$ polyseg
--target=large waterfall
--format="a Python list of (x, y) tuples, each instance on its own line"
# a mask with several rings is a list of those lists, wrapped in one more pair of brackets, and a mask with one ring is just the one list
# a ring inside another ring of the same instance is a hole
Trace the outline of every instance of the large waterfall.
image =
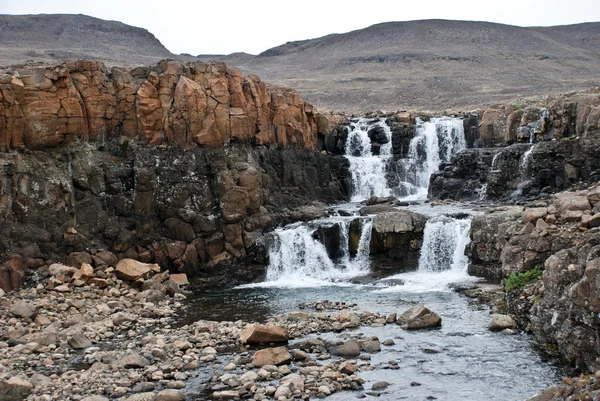
[(404, 175), (401, 179), (399, 191), (401, 195), (408, 196), (413, 199), (426, 199), (431, 175), (438, 170), (441, 162), (449, 162), (456, 153), (466, 148), (466, 142), (464, 134), (464, 127), (461, 119), (448, 117), (433, 118), (426, 123), (418, 119), (415, 135), (409, 146), (408, 159), (403, 162)]
[[(371, 120), (362, 118), (351, 122), (345, 148), (346, 156), (349, 161), (352, 186), (351, 201), (361, 201), (373, 196), (388, 196), (392, 193), (387, 182), (386, 172), (392, 149), (391, 130), (384, 120)], [(373, 153), (373, 143), (380, 144), (378, 154)], [(375, 134), (380, 137), (378, 141), (371, 141)]]

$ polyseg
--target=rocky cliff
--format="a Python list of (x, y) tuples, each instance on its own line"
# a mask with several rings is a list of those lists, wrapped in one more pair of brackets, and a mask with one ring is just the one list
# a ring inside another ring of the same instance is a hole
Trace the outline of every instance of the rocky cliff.
[(221, 283), (247, 282), (261, 276), (266, 256), (261, 238), (264, 231), (285, 220), (307, 218), (322, 212), (322, 207), (300, 208), (318, 202), (338, 202), (347, 198), (346, 166), (344, 157), (327, 157), (318, 151), (329, 129), (329, 122), (291, 89), (268, 87), (256, 76), (245, 77), (221, 63), (211, 64), (164, 61), (155, 66), (130, 70), (105, 68), (103, 63), (83, 61), (58, 66), (15, 70), (0, 77), (0, 213), (4, 222), (0, 228), (0, 259), (17, 253), (20, 257), (9, 259), (12, 267), (37, 268), (77, 250), (95, 254), (106, 248), (118, 257), (130, 257), (179, 270)]
[[(451, 163), (442, 164), (439, 171), (432, 175), (429, 190), (430, 196), (439, 199), (472, 200), (480, 198), (498, 200), (519, 197), (546, 197), (553, 192), (566, 189), (581, 182), (595, 182), (600, 180), (600, 149), (598, 143), (600, 136), (600, 93), (596, 90), (557, 96), (550, 96), (542, 101), (538, 100), (529, 105), (501, 105), (481, 111), (478, 127), (478, 138), (474, 143), (475, 148), (457, 155)], [(480, 192), (485, 189), (485, 196)]]

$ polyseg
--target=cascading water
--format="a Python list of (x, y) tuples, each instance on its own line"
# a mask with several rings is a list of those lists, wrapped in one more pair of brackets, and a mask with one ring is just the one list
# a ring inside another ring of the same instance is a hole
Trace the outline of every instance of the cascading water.
[(387, 288), (382, 292), (395, 291), (410, 291), (414, 292), (435, 291), (443, 291), (448, 289), (448, 285), (452, 283), (474, 280), (467, 272), (468, 258), (465, 254), (465, 248), (470, 242), (471, 217), (465, 218), (457, 218), (440, 215), (431, 218), (427, 221), (424, 231), (423, 243), (420, 256), (418, 270), (414, 272), (400, 274), (390, 277), (390, 279), (399, 279), (405, 282), (403, 286)]
[(426, 199), (431, 175), (438, 170), (441, 162), (449, 162), (456, 153), (466, 148), (466, 142), (464, 134), (464, 127), (461, 119), (448, 117), (432, 118), (428, 123), (417, 119), (416, 133), (409, 145), (408, 159), (404, 163), (404, 177), (400, 192), (414, 199)]
[[(352, 194), (351, 199), (355, 202), (361, 201), (373, 196), (391, 196), (391, 190), (388, 185), (386, 176), (386, 172), (392, 149), (391, 136), (391, 132), (389, 127), (385, 121), (379, 120), (374, 121), (363, 118), (351, 123), (350, 128), (345, 147), (346, 157), (349, 161), (352, 181)], [(369, 132), (376, 132), (381, 136), (378, 156), (374, 155), (372, 149), (373, 142), (369, 136)]]
[(371, 235), (372, 219), (364, 219), (356, 255), (352, 258), (349, 251), (349, 220), (334, 220), (330, 219), (317, 222), (322, 225), (335, 224), (340, 224), (340, 244), (343, 256), (336, 262), (330, 258), (325, 246), (313, 236), (314, 229), (304, 225), (296, 224), (273, 231), (273, 242), (270, 247), (269, 253), (270, 263), (267, 270), (266, 282), (260, 286), (284, 286), (289, 287), (323, 285), (334, 283), (355, 276), (368, 273), (369, 269), (369, 247)]

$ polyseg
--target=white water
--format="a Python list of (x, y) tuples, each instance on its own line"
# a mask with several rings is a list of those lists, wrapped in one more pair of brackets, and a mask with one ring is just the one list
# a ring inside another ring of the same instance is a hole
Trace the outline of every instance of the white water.
[(496, 165), (497, 161), (502, 154), (504, 152), (498, 152), (493, 156), (490, 169), (491, 171), (495, 171), (496, 169)]
[(349, 240), (348, 231), (350, 220), (346, 219), (335, 220), (331, 219), (322, 221), (321, 224), (340, 224), (341, 245), (344, 253), (341, 259), (338, 263), (331, 260), (324, 245), (312, 236), (314, 230), (305, 225), (295, 224), (274, 231), (274, 243), (270, 246), (269, 253), (270, 263), (267, 269), (266, 281), (262, 283), (247, 285), (241, 287), (310, 287), (328, 285), (350, 285), (343, 280), (368, 273), (370, 264), (369, 255), (372, 223), (372, 219), (364, 219), (356, 256), (352, 258), (349, 253)]
[[(381, 120), (374, 122), (370, 120), (362, 118), (355, 122), (351, 122), (350, 131), (347, 138), (346, 145), (346, 157), (349, 161), (352, 180), (352, 190), (351, 201), (358, 202), (367, 199), (373, 196), (378, 196), (383, 197), (391, 195), (391, 190), (388, 185), (386, 175), (387, 166), (391, 155), (392, 146), (391, 137), (391, 131), (386, 122)], [(387, 138), (387, 143), (380, 146), (379, 155), (373, 155), (371, 148), (371, 141), (368, 135), (368, 131), (377, 127), (381, 127)]]
[(449, 290), (448, 285), (452, 283), (464, 282), (476, 280), (476, 278), (469, 276), (467, 272), (468, 259), (465, 254), (465, 248), (470, 242), (470, 233), (471, 219), (456, 219), (444, 216), (440, 216), (432, 218), (426, 223), (418, 270), (414, 272), (400, 274), (389, 277), (389, 279), (400, 279), (404, 281), (404, 285), (382, 289), (380, 292), (412, 292), (445, 291)]
[(521, 161), (520, 169), (521, 169), (522, 176), (526, 176), (528, 173), (530, 163), (532, 160), (532, 153), (534, 149), (535, 145), (532, 145), (523, 155)]
[(410, 200), (419, 200), (426, 199), (431, 175), (438, 170), (441, 162), (449, 162), (456, 153), (466, 148), (466, 142), (464, 134), (464, 127), (461, 119), (448, 117), (432, 118), (428, 123), (417, 119), (416, 133), (409, 145), (408, 160), (404, 162), (405, 173), (404, 182), (400, 185), (410, 194), (403, 199)]

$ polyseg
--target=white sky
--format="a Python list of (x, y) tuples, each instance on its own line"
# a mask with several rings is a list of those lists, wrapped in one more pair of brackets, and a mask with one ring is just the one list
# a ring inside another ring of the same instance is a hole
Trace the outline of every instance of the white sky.
[(165, 0), (0, 0), (0, 14), (46, 14), (55, 13), (84, 14), (107, 20), (115, 20), (150, 30), (172, 53), (209, 54), (227, 54), (240, 51), (255, 54), (288, 41), (314, 38), (333, 33), (342, 33), (363, 28), (381, 22), (430, 19), (473, 20), (494, 22), (523, 26), (542, 26), (570, 24), (583, 22), (600, 21), (600, 0), (401, 0), (278, 0), (199, 0), (193, 1)]

